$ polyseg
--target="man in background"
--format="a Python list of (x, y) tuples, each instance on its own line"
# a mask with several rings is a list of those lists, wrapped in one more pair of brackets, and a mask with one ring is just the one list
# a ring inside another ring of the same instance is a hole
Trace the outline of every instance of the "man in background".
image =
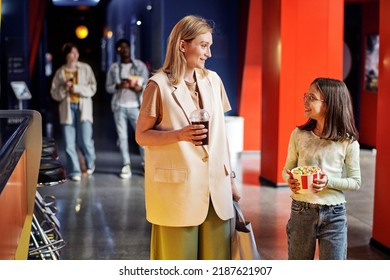
[[(121, 155), (123, 163), (119, 176), (124, 179), (131, 177), (132, 173), (131, 166), (128, 135), (129, 135), (128, 126), (130, 124), (135, 132), (138, 116), (142, 92), (149, 76), (149, 72), (147, 66), (140, 60), (131, 58), (130, 44), (128, 40), (124, 39), (120, 39), (115, 43), (115, 48), (120, 58), (120, 61), (113, 63), (107, 73), (106, 84), (106, 90), (109, 94), (113, 94), (111, 105), (112, 110), (114, 115), (114, 119), (118, 136), (118, 145)], [(139, 146), (142, 163), (144, 165), (144, 151), (143, 147)]]

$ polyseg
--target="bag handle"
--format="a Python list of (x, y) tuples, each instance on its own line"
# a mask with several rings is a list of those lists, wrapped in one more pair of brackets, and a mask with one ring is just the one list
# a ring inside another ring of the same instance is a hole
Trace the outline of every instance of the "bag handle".
[(250, 232), (250, 231), (247, 227), (248, 222), (246, 222), (242, 211), (237, 201), (233, 200), (233, 205), (235, 214), (234, 223), (235, 223), (233, 228), (239, 231), (244, 232)]

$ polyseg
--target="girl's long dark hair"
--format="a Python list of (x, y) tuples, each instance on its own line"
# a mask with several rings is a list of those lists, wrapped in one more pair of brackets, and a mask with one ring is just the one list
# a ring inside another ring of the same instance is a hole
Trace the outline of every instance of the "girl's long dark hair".
[[(350, 93), (344, 82), (335, 79), (327, 78), (316, 78), (311, 85), (315, 85), (322, 95), (325, 101), (326, 107), (324, 128), (321, 137), (322, 139), (326, 139), (334, 141), (351, 141), (358, 140), (358, 132), (356, 128)], [(317, 121), (313, 119), (309, 119), (305, 124), (298, 126), (299, 129), (309, 131), (313, 131), (316, 126)]]

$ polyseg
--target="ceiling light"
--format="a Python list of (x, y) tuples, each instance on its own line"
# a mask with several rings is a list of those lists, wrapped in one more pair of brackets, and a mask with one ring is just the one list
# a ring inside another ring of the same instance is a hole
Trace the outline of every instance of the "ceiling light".
[(77, 38), (81, 39), (85, 39), (88, 35), (89, 32), (87, 27), (83, 25), (81, 25), (76, 28), (75, 33), (77, 37)]

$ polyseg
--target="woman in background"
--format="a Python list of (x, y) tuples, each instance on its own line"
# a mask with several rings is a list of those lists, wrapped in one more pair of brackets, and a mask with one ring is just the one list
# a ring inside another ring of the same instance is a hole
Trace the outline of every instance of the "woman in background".
[(80, 182), (82, 173), (77, 150), (78, 147), (84, 157), (88, 175), (94, 174), (95, 166), (95, 161), (96, 157), (93, 136), (93, 108), (92, 97), (95, 95), (97, 87), (96, 80), (92, 68), (87, 64), (79, 61), (79, 52), (77, 46), (72, 43), (65, 43), (62, 49), (62, 52), (65, 62), (56, 72), (53, 78), (51, 88), (51, 97), (59, 103), (59, 117), (64, 139), (66, 152), (66, 171), (71, 180)]

